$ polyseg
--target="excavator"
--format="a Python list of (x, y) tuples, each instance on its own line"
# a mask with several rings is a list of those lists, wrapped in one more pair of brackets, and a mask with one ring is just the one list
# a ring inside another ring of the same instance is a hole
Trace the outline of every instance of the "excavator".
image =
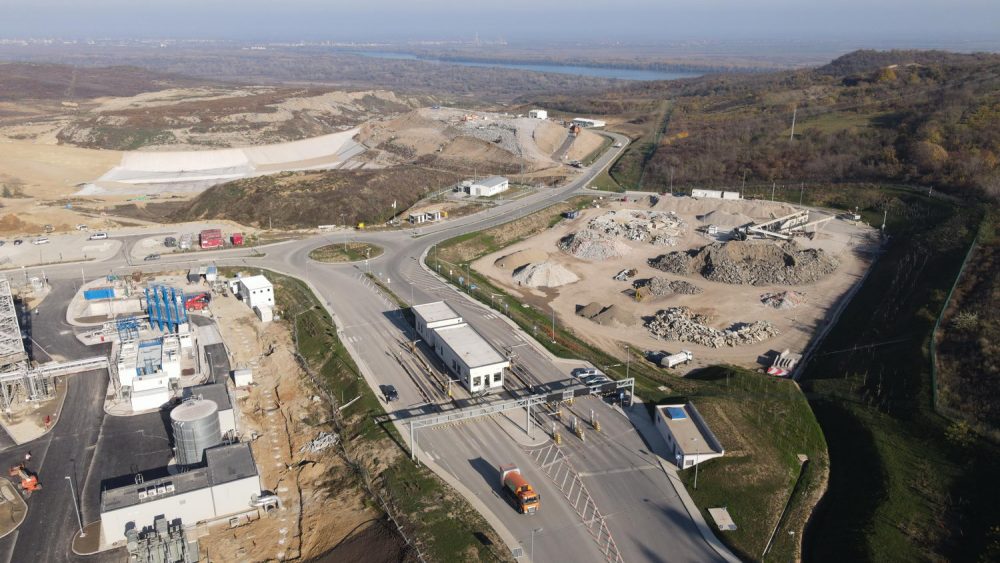
[(42, 487), (38, 480), (37, 475), (27, 470), (24, 463), (20, 463), (11, 467), (9, 471), (10, 476), (16, 479), (20, 479), (20, 484), (26, 498), (30, 496), (34, 491), (42, 489)]

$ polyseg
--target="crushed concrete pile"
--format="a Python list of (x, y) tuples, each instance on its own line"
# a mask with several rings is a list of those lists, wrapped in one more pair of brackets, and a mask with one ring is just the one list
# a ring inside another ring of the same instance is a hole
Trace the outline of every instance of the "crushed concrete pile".
[(692, 254), (685, 252), (672, 252), (648, 261), (650, 266), (670, 273), (681, 274), (699, 273), (708, 280), (731, 284), (756, 285), (796, 285), (812, 283), (819, 280), (835, 271), (839, 264), (839, 260), (820, 249), (799, 249), (793, 241), (779, 244), (769, 242), (730, 241), (723, 243), (713, 243)]
[(300, 453), (317, 453), (337, 444), (339, 437), (336, 433), (320, 432), (317, 437), (303, 445), (299, 450)]
[(536, 248), (529, 248), (512, 253), (498, 259), (493, 263), (497, 268), (512, 271), (516, 270), (528, 264), (544, 262), (548, 257), (548, 253)]
[(513, 274), (513, 280), (519, 285), (530, 287), (556, 287), (572, 283), (579, 281), (579, 277), (571, 271), (561, 265), (550, 262), (540, 262), (542, 263), (529, 264), (517, 269)]
[(672, 212), (637, 210), (611, 210), (591, 220), (588, 224), (588, 229), (615, 238), (622, 238), (637, 242), (650, 242), (655, 245), (668, 246), (676, 245), (680, 229), (684, 226), (684, 222)]
[(577, 311), (577, 315), (588, 319), (600, 325), (618, 328), (622, 328), (634, 325), (636, 322), (635, 314), (621, 307), (614, 305), (605, 307), (597, 302), (592, 302)]
[(767, 293), (761, 295), (760, 299), (763, 304), (781, 310), (793, 309), (799, 305), (804, 301), (804, 296), (800, 293), (793, 291), (785, 291), (781, 292)]
[(559, 245), (560, 249), (575, 257), (585, 260), (600, 261), (621, 257), (631, 252), (630, 247), (623, 242), (615, 239), (606, 234), (588, 229), (571, 234), (560, 240)]
[(706, 317), (694, 314), (687, 307), (676, 307), (662, 310), (644, 324), (650, 333), (660, 339), (689, 342), (714, 348), (739, 346), (761, 342), (779, 334), (778, 330), (768, 321), (757, 321), (750, 323), (736, 323), (726, 330), (719, 330), (706, 325)]
[(661, 277), (653, 277), (645, 285), (648, 289), (649, 293), (654, 296), (659, 296), (671, 294), (698, 294), (703, 292), (703, 289), (689, 282), (681, 280), (672, 280)]

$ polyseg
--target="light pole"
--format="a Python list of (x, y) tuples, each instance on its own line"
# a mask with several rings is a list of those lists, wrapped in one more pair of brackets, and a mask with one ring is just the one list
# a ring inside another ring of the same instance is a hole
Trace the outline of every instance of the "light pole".
[(71, 494), (75, 507), (78, 520), (80, 536), (81, 538), (87, 536), (83, 530), (82, 522), (82, 518), (76, 496), (75, 491), (72, 480), (69, 475), (64, 477), (68, 481), (71, 490)]
[(214, 371), (212, 368), (212, 356), (211, 352), (206, 351), (208, 363), (209, 370), (209, 374), (212, 378), (212, 382), (215, 383), (215, 378)]
[(554, 344), (556, 340), (555, 333), (555, 312), (554, 307), (551, 307), (552, 311), (552, 343)]
[(543, 530), (543, 528), (538, 528), (536, 529), (532, 529), (531, 536), (529, 551), (529, 557), (532, 563), (534, 563), (533, 551), (534, 537), (536, 533), (541, 533)]
[(629, 377), (630, 354), (630, 352), (629, 345), (626, 344), (624, 347), (625, 347), (626, 355), (626, 379), (630, 378)]
[[(699, 452), (695, 451), (695, 470), (694, 490), (697, 490), (698, 476), (698, 453)], [(696, 444), (698, 438), (692, 438), (691, 440), (693, 444)]]

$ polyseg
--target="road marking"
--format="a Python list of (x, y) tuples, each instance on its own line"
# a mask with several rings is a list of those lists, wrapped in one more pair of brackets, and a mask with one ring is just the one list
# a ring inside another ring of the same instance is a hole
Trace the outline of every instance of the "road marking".
[(650, 465), (646, 465), (648, 466), (622, 468), (591, 472), (581, 472), (577, 474), (581, 477), (603, 476), (640, 471), (657, 470), (661, 470), (661, 467)]

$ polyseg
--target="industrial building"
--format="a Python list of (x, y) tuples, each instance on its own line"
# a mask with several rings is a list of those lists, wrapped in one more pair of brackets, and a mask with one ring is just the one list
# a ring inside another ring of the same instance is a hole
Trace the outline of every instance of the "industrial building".
[(448, 369), (455, 373), (469, 391), (473, 393), (494, 391), (502, 389), (504, 384), (504, 370), (510, 366), (510, 361), (498, 351), (473, 328), (469, 325), (444, 301), (413, 306), (417, 331), (427, 344), (432, 347)]
[(427, 222), (436, 222), (447, 216), (447, 212), (443, 212), (439, 210), (432, 210), (430, 211), (409, 214), (408, 221), (412, 224), (421, 224)]
[(692, 189), (692, 198), (713, 199), (738, 200), (742, 198), (739, 192), (699, 189)]
[(204, 463), (187, 471), (147, 481), (143, 480), (141, 474), (136, 475), (135, 484), (103, 490), (101, 496), (101, 530), (103, 543), (107, 545), (125, 541), (127, 529), (141, 530), (153, 526), (157, 517), (163, 516), (169, 521), (180, 519), (186, 527), (257, 511), (252, 503), (261, 493), (260, 477), (248, 443), (237, 443), (212, 447), (204, 451)]
[(506, 191), (509, 187), (509, 180), (501, 176), (492, 176), (487, 178), (473, 181), (469, 186), (469, 195), (476, 197), (489, 197)]
[(681, 404), (657, 405), (655, 419), (657, 428), (670, 448), (678, 467), (682, 469), (691, 467), (707, 460), (723, 456), (725, 452), (724, 448), (709, 428), (692, 402)]
[(571, 123), (583, 128), (596, 128), (603, 127), (606, 125), (606, 121), (587, 118), (574, 118)]
[[(119, 383), (123, 396), (128, 396), (133, 413), (158, 408), (170, 401), (175, 387), (181, 376), (181, 358), (182, 340), (180, 335), (169, 335), (165, 337), (143, 341), (137, 339), (121, 342), (116, 365)], [(184, 342), (191, 344), (190, 335), (187, 331), (188, 324), (184, 324)]]
[(528, 117), (531, 118), (544, 120), (548, 118), (547, 111), (543, 109), (531, 109), (528, 113)]

